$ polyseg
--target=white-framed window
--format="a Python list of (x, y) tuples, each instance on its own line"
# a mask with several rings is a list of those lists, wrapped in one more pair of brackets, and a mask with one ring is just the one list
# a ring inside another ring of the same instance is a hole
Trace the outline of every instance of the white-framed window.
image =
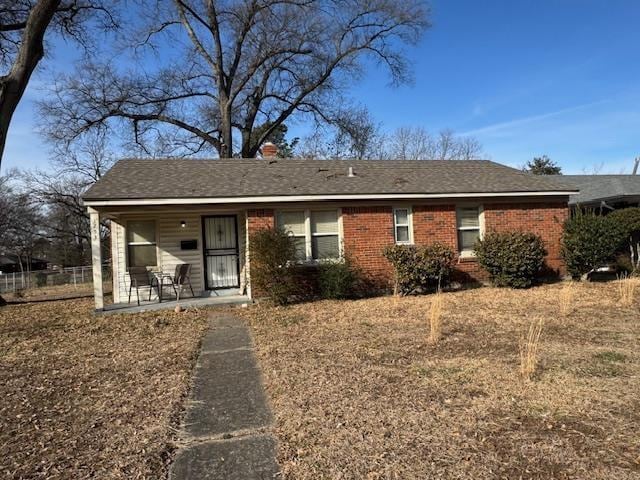
[(341, 256), (340, 247), (339, 214), (338, 209), (326, 209), (310, 210), (302, 210), (282, 211), (277, 213), (277, 226), (295, 238), (296, 247), (296, 258), (301, 261), (311, 261), (337, 259)]
[(310, 210), (311, 241), (311, 257), (313, 260), (336, 259), (340, 258), (340, 240), (338, 218), (338, 212), (335, 208), (330, 210)]
[(412, 244), (412, 218), (411, 209), (408, 207), (397, 207), (393, 209), (394, 229), (395, 244)]
[(482, 207), (478, 206), (459, 206), (456, 210), (458, 238), (458, 250), (463, 255), (473, 255), (475, 242), (482, 236)]
[(294, 242), (296, 246), (296, 258), (299, 260), (306, 260), (307, 256), (306, 251), (306, 220), (305, 211), (301, 210), (299, 211), (286, 211), (280, 212), (277, 216), (277, 226), (294, 238)]
[(127, 222), (126, 230), (127, 250), (127, 267), (153, 267), (157, 266), (157, 249), (156, 226), (155, 220), (131, 220)]

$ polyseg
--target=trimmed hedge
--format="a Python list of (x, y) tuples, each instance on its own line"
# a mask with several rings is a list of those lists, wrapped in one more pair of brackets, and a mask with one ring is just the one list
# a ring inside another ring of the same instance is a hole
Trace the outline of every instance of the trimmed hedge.
[(578, 211), (565, 221), (562, 243), (562, 255), (568, 271), (574, 278), (578, 278), (582, 275), (615, 260), (616, 255), (624, 241), (626, 237), (626, 230), (621, 225), (619, 219), (612, 215), (604, 216), (596, 215), (591, 212), (585, 213)]
[(396, 282), (396, 292), (405, 295), (423, 293), (448, 284), (453, 267), (454, 253), (449, 247), (439, 243), (435, 243), (424, 247), (418, 247), (410, 245), (396, 245), (385, 248), (382, 255), (394, 266)]
[(542, 239), (533, 233), (513, 231), (512, 232), (490, 233), (486, 234), (484, 238), (477, 241), (474, 248), (479, 263), (488, 273), (493, 284), (497, 286), (506, 286), (514, 288), (527, 288), (532, 284), (537, 275), (542, 269), (546, 252)]

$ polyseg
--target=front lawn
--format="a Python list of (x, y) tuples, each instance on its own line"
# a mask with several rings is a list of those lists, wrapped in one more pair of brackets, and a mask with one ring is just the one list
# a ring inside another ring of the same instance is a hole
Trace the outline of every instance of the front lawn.
[[(427, 342), (429, 309), (433, 296), (395, 298), (389, 297), (340, 302), (326, 301), (287, 307), (255, 306), (243, 312), (251, 322), (276, 421), (280, 463), (287, 478), (303, 479), (522, 478), (555, 478), (640, 479), (640, 304), (637, 298), (631, 306), (619, 305), (617, 284), (579, 284), (571, 294), (562, 284), (519, 290), (485, 288), (444, 294), (443, 337), (437, 345)], [(526, 333), (531, 321), (541, 317), (545, 319), (539, 353), (541, 363), (531, 382), (523, 379), (519, 372), (519, 338)]]
[(183, 398), (187, 391), (200, 340), (207, 325), (205, 312), (155, 312), (133, 315), (93, 316), (93, 299), (7, 306), (0, 309), (0, 459), (0, 475), (4, 478), (58, 478), (62, 479), (103, 478), (161, 478), (165, 476), (172, 449)]

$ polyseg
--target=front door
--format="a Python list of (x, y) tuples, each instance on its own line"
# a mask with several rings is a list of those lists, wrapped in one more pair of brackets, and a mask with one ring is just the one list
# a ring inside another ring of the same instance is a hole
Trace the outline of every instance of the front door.
[(203, 217), (203, 243), (205, 264), (206, 284), (206, 289), (213, 289), (239, 287), (239, 259), (237, 225), (237, 215), (226, 215), (224, 216), (217, 216)]

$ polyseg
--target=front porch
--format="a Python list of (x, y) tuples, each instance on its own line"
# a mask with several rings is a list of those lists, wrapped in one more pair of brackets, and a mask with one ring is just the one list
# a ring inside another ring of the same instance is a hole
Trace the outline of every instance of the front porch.
[[(113, 274), (113, 304), (105, 305), (101, 286), (100, 269), (94, 269), (94, 289), (96, 312), (122, 313), (174, 308), (177, 304), (171, 282), (180, 292), (180, 306), (189, 307), (251, 302), (251, 294), (248, 282), (247, 260), (246, 209), (228, 206), (207, 205), (183, 207), (167, 206), (89, 209), (91, 223), (93, 265), (101, 265), (102, 248), (100, 241), (100, 220), (106, 218), (110, 220), (111, 242), (111, 259)], [(185, 277), (189, 279), (180, 290), (177, 282), (182, 282)], [(178, 269), (189, 273), (178, 276)], [(162, 299), (157, 298), (162, 290)]]
[(178, 302), (176, 298), (163, 299), (160, 303), (157, 299), (152, 301), (141, 300), (139, 306), (135, 300), (130, 303), (126, 302), (115, 303), (106, 305), (99, 313), (106, 314), (140, 313), (142, 312), (162, 310), (173, 310), (178, 305), (185, 309), (232, 305), (247, 305), (253, 302), (247, 295), (238, 294), (236, 290), (230, 291), (219, 292), (215, 295), (203, 295), (192, 297), (182, 297)]

